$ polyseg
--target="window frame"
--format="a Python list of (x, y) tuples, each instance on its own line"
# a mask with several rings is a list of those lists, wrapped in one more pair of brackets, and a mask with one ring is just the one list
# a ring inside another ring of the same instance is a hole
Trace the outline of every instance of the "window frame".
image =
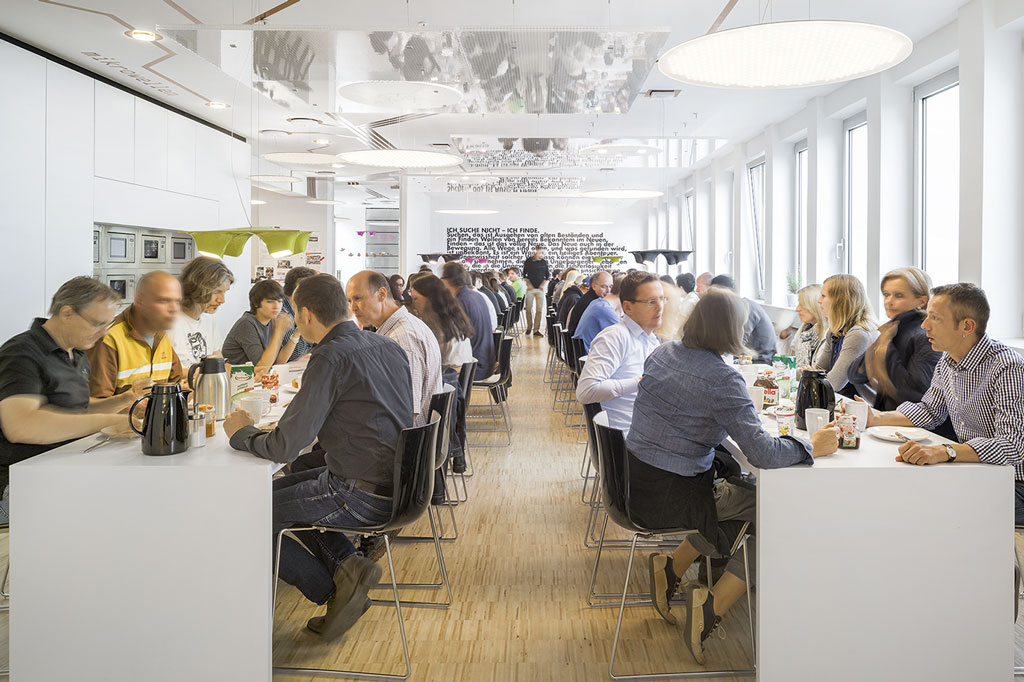
[[(767, 157), (762, 155), (748, 162), (746, 168), (749, 193), (751, 223), (755, 252), (755, 270), (757, 278), (757, 298), (763, 300), (767, 287), (767, 259), (766, 238), (766, 223), (767, 199), (765, 193), (767, 186)], [(753, 178), (752, 176), (753, 170), (761, 167), (761, 186), (760, 190), (761, 216), (756, 209)]]
[(806, 138), (795, 143), (793, 147), (794, 161), (794, 240), (793, 267), (798, 279), (802, 285), (807, 277), (807, 263), (808, 259), (807, 246), (807, 215), (810, 204), (804, 186), (809, 183), (801, 164), (801, 154), (807, 159), (809, 171), (809, 145)]
[(960, 85), (958, 66), (957, 66), (914, 87), (914, 215), (913, 256), (915, 265), (925, 271), (927, 255), (926, 251), (925, 178), (926, 151), (924, 143), (925, 126), (927, 126), (925, 100)]
[(850, 139), (852, 131), (868, 126), (867, 110), (843, 120), (843, 236), (841, 244), (843, 255), (843, 273), (848, 274), (853, 274), (853, 249), (851, 248), (853, 239), (852, 228), (852, 215), (853, 205), (851, 200), (853, 177), (851, 170), (852, 157)]

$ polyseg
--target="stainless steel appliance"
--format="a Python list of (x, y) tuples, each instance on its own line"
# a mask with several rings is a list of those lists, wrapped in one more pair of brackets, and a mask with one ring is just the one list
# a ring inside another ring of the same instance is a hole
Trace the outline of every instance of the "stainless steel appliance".
[(136, 287), (136, 275), (132, 273), (109, 273), (100, 278), (120, 295), (120, 299), (119, 304), (124, 305), (130, 304), (134, 298)]
[(170, 241), (171, 243), (170, 263), (183, 265), (194, 257), (194, 243), (191, 237), (172, 237)]
[[(128, 413), (129, 423), (132, 429), (142, 437), (142, 452), (147, 455), (158, 456), (177, 454), (188, 449), (188, 434), (187, 391), (182, 391), (178, 383), (162, 383), (153, 385), (149, 395), (141, 397), (133, 403)], [(133, 420), (134, 409), (148, 397), (148, 401), (145, 411), (142, 430), (137, 429)]]
[(205, 404), (213, 405), (216, 420), (223, 420), (230, 410), (230, 398), (229, 383), (224, 357), (206, 356), (198, 363), (191, 366), (188, 371), (188, 385), (193, 391), (194, 404), (200, 405)]
[(163, 235), (144, 234), (140, 236), (141, 245), (139, 262), (143, 265), (164, 265), (167, 261), (166, 247), (167, 243), (167, 237)]
[(103, 258), (106, 263), (120, 264), (125, 263), (136, 263), (136, 236), (134, 232), (107, 230), (105, 234), (103, 254)]
[(98, 224), (94, 225), (93, 276), (114, 288), (121, 296), (120, 307), (124, 308), (132, 302), (138, 281), (146, 272), (157, 270), (166, 271), (174, 275), (180, 274), (182, 267), (193, 258), (196, 252), (192, 237), (184, 233), (156, 228), (141, 228), (119, 225)]

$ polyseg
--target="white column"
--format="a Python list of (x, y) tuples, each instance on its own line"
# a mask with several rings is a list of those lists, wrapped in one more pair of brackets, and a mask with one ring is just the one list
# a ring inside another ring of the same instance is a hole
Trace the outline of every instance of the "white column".
[(837, 118), (825, 118), (822, 98), (816, 98), (809, 105), (813, 112), (808, 129), (808, 205), (807, 214), (808, 258), (806, 283), (821, 283), (825, 278), (842, 270), (842, 259), (839, 255), (836, 247), (843, 237), (843, 140), (842, 121)]
[(765, 211), (766, 215), (765, 236), (766, 286), (763, 300), (776, 305), (785, 305), (787, 288), (786, 275), (795, 269), (795, 217), (794, 213), (795, 199), (795, 156), (792, 144), (781, 140), (777, 126), (770, 126), (766, 132), (766, 186)]

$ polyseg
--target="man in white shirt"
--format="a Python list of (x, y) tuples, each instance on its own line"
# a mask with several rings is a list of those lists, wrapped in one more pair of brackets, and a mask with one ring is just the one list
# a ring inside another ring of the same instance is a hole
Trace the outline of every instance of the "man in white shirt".
[(586, 362), (578, 381), (576, 396), (582, 404), (600, 402), (609, 419), (609, 425), (628, 434), (632, 419), (633, 406), (646, 359), (660, 343), (653, 333), (661, 323), (664, 306), (664, 290), (661, 282), (654, 273), (635, 271), (627, 275), (622, 281), (619, 293), (624, 314), (621, 321), (602, 330), (592, 341)]
[(683, 290), (684, 294), (681, 304), (681, 315), (680, 330), (684, 326), (700, 299), (699, 295), (695, 292), (696, 286), (696, 281), (693, 273), (681, 273), (675, 277), (678, 286)]
[(189, 261), (184, 267), (179, 277), (182, 289), (182, 301), (179, 313), (169, 334), (172, 346), (185, 370), (193, 364), (198, 363), (204, 356), (218, 354), (223, 340), (217, 333), (213, 313), (224, 303), (226, 294), (235, 279), (231, 270), (219, 259), (201, 256)]

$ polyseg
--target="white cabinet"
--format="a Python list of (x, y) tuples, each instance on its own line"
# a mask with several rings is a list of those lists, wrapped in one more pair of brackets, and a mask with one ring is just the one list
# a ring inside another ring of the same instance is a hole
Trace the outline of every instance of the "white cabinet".
[(96, 81), (95, 86), (95, 142), (94, 147), (96, 176), (102, 177), (129, 183), (134, 182), (134, 148), (135, 96)]
[(174, 192), (192, 195), (197, 194), (196, 189), (197, 161), (196, 154), (196, 130), (203, 127), (186, 118), (171, 114), (167, 118), (167, 189)]
[(140, 99), (135, 99), (134, 156), (134, 183), (159, 189), (166, 189), (168, 180), (168, 114), (167, 110)]

